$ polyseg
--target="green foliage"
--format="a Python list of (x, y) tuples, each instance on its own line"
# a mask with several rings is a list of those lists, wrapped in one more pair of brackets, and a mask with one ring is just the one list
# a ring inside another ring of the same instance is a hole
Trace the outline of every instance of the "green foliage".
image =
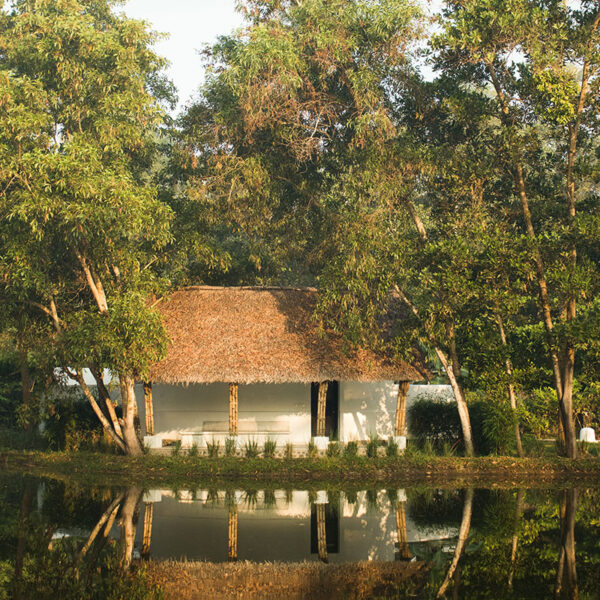
[(176, 440), (172, 448), (172, 456), (177, 457), (181, 455), (182, 444), (181, 440)]
[(294, 450), (293, 449), (293, 445), (291, 442), (287, 442), (285, 446), (284, 455), (286, 459), (292, 459), (294, 455), (293, 454)]
[(352, 441), (347, 442), (344, 448), (344, 449), (343, 453), (344, 457), (356, 457), (358, 453), (358, 444), (356, 441), (350, 440)]
[(225, 439), (224, 448), (224, 452), (226, 457), (234, 456), (236, 451), (237, 439), (234, 437), (229, 437)]
[(367, 443), (366, 452), (367, 457), (372, 458), (377, 457), (380, 444), (379, 438), (375, 435), (371, 433), (369, 436), (369, 439)]
[(274, 458), (277, 445), (275, 440), (271, 439), (266, 439), (264, 443), (263, 452), (263, 456), (266, 458)]
[(197, 458), (199, 455), (199, 451), (197, 443), (193, 443), (188, 452), (188, 456), (191, 458)]
[(209, 457), (212, 458), (217, 458), (219, 455), (220, 446), (220, 442), (217, 440), (212, 439), (214, 440), (207, 440), (207, 452)]
[(331, 458), (335, 457), (339, 457), (341, 454), (341, 447), (339, 442), (331, 441), (333, 442), (329, 442), (326, 453), (327, 456)]
[(244, 445), (244, 451), (246, 458), (255, 458), (259, 456), (258, 442), (254, 439), (248, 439)]
[(103, 429), (89, 404), (77, 387), (55, 386), (47, 390), (41, 409), (41, 416), (43, 420), (43, 435), (52, 449), (69, 451), (99, 449), (107, 449), (108, 445), (104, 440)]
[(307, 453), (309, 458), (317, 458), (319, 453), (319, 452), (315, 444), (311, 439), (308, 443), (307, 449)]
[(389, 437), (386, 447), (386, 456), (391, 457), (397, 457), (399, 454), (399, 450), (398, 445), (393, 437)]

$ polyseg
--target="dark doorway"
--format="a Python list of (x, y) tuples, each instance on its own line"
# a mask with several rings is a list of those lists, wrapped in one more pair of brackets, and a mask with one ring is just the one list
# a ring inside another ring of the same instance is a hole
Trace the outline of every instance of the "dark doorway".
[[(326, 435), (332, 440), (338, 440), (339, 411), (339, 381), (329, 381), (328, 386), (326, 402)], [(318, 383), (311, 383), (311, 436), (315, 437), (317, 426), (318, 396)]]

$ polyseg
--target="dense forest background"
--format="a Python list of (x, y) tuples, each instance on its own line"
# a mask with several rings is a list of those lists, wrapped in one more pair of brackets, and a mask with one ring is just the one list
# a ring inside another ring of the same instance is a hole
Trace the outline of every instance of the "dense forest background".
[[(61, 383), (56, 366), (75, 379), (107, 436), (124, 452), (140, 453), (134, 418), (134, 385), (165, 352), (167, 339), (152, 300), (188, 284), (311, 286), (320, 289), (315, 321), (323, 330), (342, 334), (350, 344), (367, 345), (407, 358), (425, 357), (430, 371), (452, 384), (465, 453), (474, 453), (470, 406), (485, 403), (487, 439), (495, 450), (523, 453), (521, 433), (558, 437), (565, 455), (577, 456), (576, 431), (583, 425), (600, 425), (599, 196), (600, 7), (593, 0), (447, 0), (438, 16), (426, 19), (417, 3), (407, 0), (251, 0), (239, 2), (246, 25), (205, 50), (208, 77), (192, 103), (174, 119), (170, 114), (177, 92), (163, 74), (165, 63), (152, 49), (158, 35), (141, 22), (127, 18), (112, 0), (17, 0), (0, 10), (0, 426), (33, 429), (42, 418), (51, 423), (59, 412), (75, 431), (82, 425), (71, 398), (52, 392)], [(115, 407), (101, 379), (105, 368), (119, 375), (120, 401)], [(86, 367), (97, 377), (97, 390), (90, 389), (82, 376)]]

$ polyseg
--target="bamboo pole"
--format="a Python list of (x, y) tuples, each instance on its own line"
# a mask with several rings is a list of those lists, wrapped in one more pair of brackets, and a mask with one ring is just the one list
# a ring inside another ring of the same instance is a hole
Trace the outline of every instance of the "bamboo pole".
[(318, 383), (318, 396), (317, 419), (316, 436), (321, 437), (326, 435), (326, 405), (328, 386), (328, 381)]
[(145, 413), (146, 435), (154, 435), (154, 420), (153, 407), (152, 382), (144, 382), (143, 386), (144, 392)]
[(397, 406), (396, 411), (395, 432), (395, 436), (406, 436), (406, 402), (408, 390), (410, 385), (408, 381), (400, 381), (398, 385)]
[(143, 534), (142, 545), (142, 554), (141, 552), (143, 558), (148, 558), (150, 554), (151, 540), (153, 517), (153, 503), (145, 503), (144, 520)]
[(238, 434), (238, 387), (239, 387), (237, 383), (229, 383), (229, 435), (234, 436)]
[(396, 508), (396, 520), (398, 540), (398, 551), (397, 558), (406, 561), (412, 558), (408, 542), (405, 507), (405, 502), (399, 502)]
[(237, 506), (234, 505), (229, 507), (228, 526), (228, 560), (231, 562), (237, 561), (238, 557), (238, 515)]
[(326, 536), (326, 512), (327, 504), (316, 504), (317, 530), (318, 556), (323, 563), (328, 563), (327, 541)]

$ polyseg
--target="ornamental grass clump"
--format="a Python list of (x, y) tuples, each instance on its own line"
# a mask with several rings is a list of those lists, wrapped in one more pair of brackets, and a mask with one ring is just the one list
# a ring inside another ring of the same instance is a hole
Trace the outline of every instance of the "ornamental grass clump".
[(181, 440), (176, 440), (173, 446), (172, 452), (172, 456), (179, 456), (181, 453), (182, 444)]
[(191, 447), (188, 452), (188, 456), (191, 458), (197, 458), (199, 455), (198, 445), (195, 442)]
[(269, 439), (268, 439), (264, 441), (263, 454), (264, 458), (273, 458), (275, 455), (276, 448), (276, 444), (275, 440)]
[(318, 450), (314, 442), (311, 439), (308, 444), (308, 457), (312, 458), (316, 458), (318, 455)]
[(236, 449), (236, 439), (232, 437), (229, 437), (225, 439), (225, 443), (224, 448), (225, 456), (230, 457), (235, 455)]
[(372, 458), (376, 458), (378, 453), (379, 441), (377, 437), (370, 435), (366, 451), (367, 457)]
[(355, 441), (349, 441), (346, 445), (343, 453), (345, 457), (356, 457), (358, 453), (358, 443)]
[(218, 440), (213, 440), (211, 441), (207, 441), (207, 448), (208, 456), (211, 458), (215, 458), (219, 456), (220, 444)]
[(339, 457), (341, 453), (340, 443), (336, 442), (330, 442), (328, 445), (326, 453), (328, 457), (332, 458), (335, 457)]
[(244, 450), (246, 458), (257, 458), (259, 454), (258, 443), (256, 440), (252, 439), (253, 440), (247, 440), (244, 446)]
[(398, 457), (399, 453), (399, 448), (397, 443), (393, 437), (390, 437), (387, 444), (386, 449), (386, 453), (387, 457), (393, 458)]
[(285, 447), (284, 454), (285, 458), (288, 459), (292, 459), (293, 457), (293, 444), (289, 442), (287, 442)]

